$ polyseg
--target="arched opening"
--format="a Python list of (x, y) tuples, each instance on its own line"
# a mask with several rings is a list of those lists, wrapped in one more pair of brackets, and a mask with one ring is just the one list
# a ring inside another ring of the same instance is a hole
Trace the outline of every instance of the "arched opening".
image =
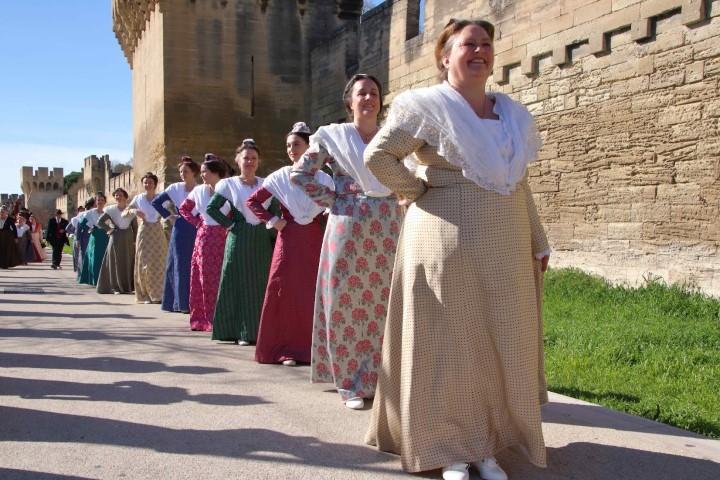
[(45, 189), (45, 184), (42, 182), (40, 182), (39, 186), (39, 190), (42, 191), (46, 190)]
[(59, 188), (59, 186), (57, 182), (56, 181), (53, 185), (53, 189), (56, 190), (60, 189)]

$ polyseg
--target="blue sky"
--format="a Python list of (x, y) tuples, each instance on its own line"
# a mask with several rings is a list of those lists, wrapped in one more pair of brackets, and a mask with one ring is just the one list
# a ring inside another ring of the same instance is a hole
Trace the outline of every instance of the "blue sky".
[(66, 173), (80, 170), (83, 158), (91, 154), (110, 154), (112, 161), (127, 162), (132, 156), (131, 73), (112, 31), (111, 0), (10, 0), (2, 2), (0, 17), (0, 140), (0, 193), (20, 193), (20, 169), (21, 165), (63, 167)]
[[(83, 158), (92, 154), (109, 154), (112, 161), (127, 162), (132, 156), (131, 72), (112, 31), (111, 0), (7, 0), (1, 2), (0, 19), (0, 138), (0, 193), (20, 193), (20, 168), (24, 165), (64, 168), (65, 173), (80, 170)], [(366, 8), (379, 4), (382, 0), (366, 0)]]

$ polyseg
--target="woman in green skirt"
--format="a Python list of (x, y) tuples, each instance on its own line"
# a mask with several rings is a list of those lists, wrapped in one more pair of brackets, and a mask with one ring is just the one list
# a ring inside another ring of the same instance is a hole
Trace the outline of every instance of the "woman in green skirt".
[(95, 228), (98, 220), (104, 213), (104, 208), (106, 204), (106, 197), (103, 192), (98, 192), (95, 197), (96, 201), (96, 207), (86, 212), (78, 227), (88, 230), (90, 235), (88, 243), (83, 259), (79, 283), (96, 286), (99, 276), (100, 270), (109, 239), (108, 235), (100, 228)]
[(260, 317), (273, 249), (272, 240), (272, 232), (247, 207), (246, 202), (252, 193), (262, 186), (263, 178), (255, 176), (259, 160), (259, 150), (253, 139), (246, 139), (236, 151), (236, 160), (241, 172), (240, 176), (220, 180), (215, 187), (215, 193), (207, 207), (207, 212), (210, 217), (228, 229), (218, 296), (213, 321), (213, 340), (233, 341), (237, 344), (245, 346), (256, 341)]

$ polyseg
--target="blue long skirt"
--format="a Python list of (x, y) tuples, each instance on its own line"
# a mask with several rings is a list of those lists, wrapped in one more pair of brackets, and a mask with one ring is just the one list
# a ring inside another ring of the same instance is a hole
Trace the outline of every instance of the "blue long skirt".
[(179, 216), (175, 221), (172, 231), (167, 255), (163, 298), (161, 306), (162, 310), (173, 312), (189, 312), (189, 298), (190, 282), (191, 260), (197, 231), (195, 227)]

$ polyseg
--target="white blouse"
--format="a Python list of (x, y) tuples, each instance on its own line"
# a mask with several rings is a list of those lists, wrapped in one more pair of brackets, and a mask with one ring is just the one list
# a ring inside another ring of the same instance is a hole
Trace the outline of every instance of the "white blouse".
[(148, 200), (146, 192), (135, 196), (128, 206), (125, 215), (129, 215), (133, 213), (131, 210), (140, 210), (145, 216), (144, 222), (149, 223), (155, 223), (160, 219), (160, 215), (152, 205), (151, 200)]
[[(190, 193), (187, 198), (191, 200), (196, 204), (192, 212), (194, 215), (198, 214), (206, 225), (215, 226), (220, 225), (214, 219), (207, 214), (207, 207), (215, 192), (209, 185), (202, 184), (195, 187)], [(231, 211), (230, 205), (226, 204), (221, 209), (221, 213), (226, 214)]]
[[(221, 195), (233, 204), (237, 210), (241, 212), (245, 218), (246, 222), (252, 225), (259, 225), (261, 222), (249, 208), (246, 203), (248, 198), (263, 184), (264, 178), (260, 177), (256, 177), (256, 181), (255, 185), (247, 185), (237, 176), (221, 179), (216, 185), (215, 192)], [(271, 202), (271, 198), (262, 204), (267, 209)]]
[(99, 212), (96, 207), (84, 213), (83, 218), (87, 221), (86, 226), (89, 228), (95, 227), (99, 218), (103, 213)]
[(190, 192), (186, 191), (184, 182), (178, 182), (170, 185), (165, 189), (165, 194), (166, 192), (178, 210), (184, 201), (188, 196)]
[(135, 215), (131, 213), (131, 214), (123, 216), (124, 210), (120, 210), (116, 205), (112, 205), (112, 206), (105, 208), (104, 212), (109, 216), (116, 229), (124, 230), (130, 227), (132, 221), (135, 217)]

